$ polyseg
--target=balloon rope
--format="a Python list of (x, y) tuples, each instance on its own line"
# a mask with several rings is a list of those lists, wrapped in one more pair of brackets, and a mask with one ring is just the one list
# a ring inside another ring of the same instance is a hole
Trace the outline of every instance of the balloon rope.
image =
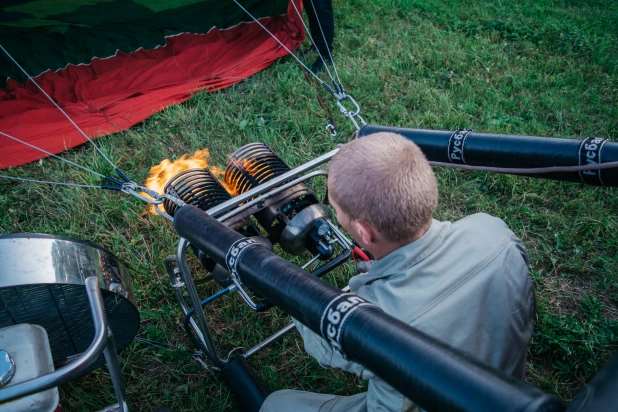
[(57, 185), (85, 188), (91, 188), (100, 189), (104, 187), (97, 185), (90, 185), (71, 183), (51, 181), (38, 180), (34, 179), (24, 178), (0, 174), (0, 178), (3, 178), (11, 180), (23, 181), (27, 182), (44, 184)]
[(233, 0), (241, 9), (259, 25), (275, 40), (279, 43), (281, 47), (285, 49), (290, 55), (314, 77), (324, 86), (328, 89), (330, 89), (330, 87), (312, 71), (286, 46), (270, 31), (255, 17), (244, 7), (236, 0)]

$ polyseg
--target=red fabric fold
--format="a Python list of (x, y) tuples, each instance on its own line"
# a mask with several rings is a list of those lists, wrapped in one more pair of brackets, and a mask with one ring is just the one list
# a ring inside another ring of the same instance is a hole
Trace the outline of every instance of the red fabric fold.
[[(168, 106), (186, 101), (198, 90), (216, 91), (232, 85), (262, 70), (288, 52), (256, 23), (244, 23), (225, 30), (213, 29), (206, 34), (182, 34), (167, 38), (166, 45), (150, 50), (139, 50), (128, 54), (120, 52), (110, 58), (94, 58), (89, 65), (70, 65), (56, 72), (47, 71), (36, 78), (37, 83), (53, 98), (90, 138), (116, 133), (129, 128)], [(0, 131), (35, 145), (55, 154), (82, 144), (87, 141), (31, 81), (22, 85), (10, 80), (7, 88), (0, 91)], [(303, 26), (291, 5), (289, 15), (259, 20), (289, 49), (294, 51), (304, 39)], [(0, 169), (25, 164), (48, 156), (39, 151), (0, 135)]]

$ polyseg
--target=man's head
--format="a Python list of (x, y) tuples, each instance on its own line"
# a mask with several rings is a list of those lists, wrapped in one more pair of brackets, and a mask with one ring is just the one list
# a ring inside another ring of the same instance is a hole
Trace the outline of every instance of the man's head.
[(401, 136), (393, 133), (377, 133), (351, 142), (342, 148), (332, 159), (329, 166), (328, 190), (330, 202), (336, 210), (339, 222), (361, 245), (375, 255), (378, 259), (399, 247), (418, 239), (429, 228), (438, 200), (437, 183), (433, 172), (421, 150), (415, 144)]

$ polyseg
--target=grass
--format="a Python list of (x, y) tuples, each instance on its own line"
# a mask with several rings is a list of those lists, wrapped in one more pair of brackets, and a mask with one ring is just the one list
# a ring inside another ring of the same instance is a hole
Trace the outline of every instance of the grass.
[[(480, 131), (570, 138), (594, 136), (617, 139), (618, 122), (618, 5), (613, 1), (555, 1), (353, 0), (335, 1), (336, 33), (336, 59), (343, 82), (361, 106), (364, 119), (377, 124), (450, 130), (471, 126)], [(480, 210), (500, 217), (524, 240), (530, 255), (538, 306), (535, 332), (529, 353), (527, 382), (569, 401), (618, 348), (618, 193), (611, 189), (483, 173), (437, 170), (441, 194), (437, 218), (454, 220)], [(138, 335), (179, 348), (171, 352), (134, 341), (121, 357), (132, 409), (148, 411), (166, 405), (176, 410), (238, 410), (233, 398), (214, 372), (202, 370), (189, 355), (188, 342), (180, 328), (181, 314), (164, 273), (163, 258), (174, 252), (177, 238), (170, 224), (157, 216), (143, 215), (144, 206), (134, 199), (111, 192), (61, 188), (0, 181), (0, 233), (43, 232), (88, 239), (113, 251), (129, 264), (143, 323)], [(340, 115), (335, 118), (341, 134), (334, 139), (324, 132), (325, 117), (293, 59), (287, 58), (240, 84), (215, 94), (198, 93), (187, 103), (169, 108), (124, 133), (97, 140), (105, 152), (137, 181), (145, 181), (149, 167), (166, 158), (172, 159), (205, 147), (211, 149), (213, 163), (222, 167), (228, 155), (245, 142), (266, 141), (292, 166), (299, 165), (345, 142), (353, 130)], [(325, 370), (305, 354), (297, 334), (290, 334), (280, 343), (249, 360), (269, 390), (292, 388), (340, 394), (353, 394), (366, 388), (363, 382), (339, 371)], [(222, 356), (237, 346), (251, 346), (287, 323), (287, 317), (276, 310), (266, 314), (253, 314), (234, 296), (217, 301), (208, 311)], [(93, 410), (115, 401), (107, 372), (100, 370), (62, 388), (63, 404), (68, 410)], [(11, 170), (14, 175), (97, 184), (94, 178), (51, 159)], [(110, 170), (88, 145), (63, 153), (65, 157), (108, 174)], [(352, 269), (346, 266), (330, 279), (343, 283)], [(201, 292), (205, 295), (216, 288), (208, 283)]]

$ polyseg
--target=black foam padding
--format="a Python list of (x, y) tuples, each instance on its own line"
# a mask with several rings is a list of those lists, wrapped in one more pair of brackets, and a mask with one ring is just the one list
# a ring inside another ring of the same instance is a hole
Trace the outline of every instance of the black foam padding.
[[(590, 138), (582, 140), (558, 138), (491, 134), (472, 131), (447, 131), (401, 128), (376, 125), (366, 125), (360, 131), (359, 136), (366, 136), (380, 132), (390, 132), (399, 134), (417, 144), (429, 161), (507, 168), (533, 168), (557, 166), (574, 166), (618, 161), (618, 143), (599, 138)], [(618, 168), (601, 170), (584, 172), (568, 172), (533, 174), (527, 175), (533, 177), (578, 182), (592, 185), (618, 187)]]
[[(560, 411), (565, 409), (560, 400), (473, 359), (377, 309), (371, 305), (357, 310), (350, 315), (341, 330), (341, 351), (351, 359), (363, 365), (426, 410), (455, 411)], [(243, 283), (320, 335), (323, 318), (327, 313), (330, 303), (345, 296), (340, 290), (303, 270), (259, 245), (253, 245), (242, 250), (235, 267)], [(174, 226), (179, 234), (220, 264), (225, 264), (227, 253), (244, 238), (197, 208), (185, 205), (174, 215)]]
[(578, 394), (568, 408), (568, 412), (613, 412), (618, 411), (618, 351), (610, 360)]
[(258, 412), (268, 395), (268, 393), (259, 380), (243, 356), (238, 356), (229, 360), (221, 370), (227, 384), (236, 397), (243, 411), (252, 412)]

